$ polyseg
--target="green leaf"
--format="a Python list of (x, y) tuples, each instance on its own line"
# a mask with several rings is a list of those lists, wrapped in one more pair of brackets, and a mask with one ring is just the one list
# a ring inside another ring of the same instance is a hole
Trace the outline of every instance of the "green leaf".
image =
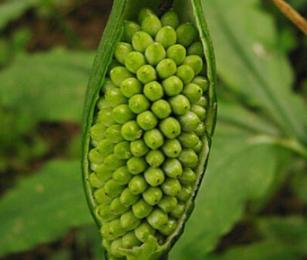
[(247, 245), (238, 246), (228, 249), (225, 253), (218, 255), (212, 255), (208, 257), (208, 260), (230, 260), (234, 259), (251, 260), (269, 260), (274, 259), (282, 260), (303, 259), (307, 252), (307, 221), (300, 216), (293, 216), (289, 217), (275, 217), (263, 218), (257, 221), (260, 234), (262, 235), (264, 239), (258, 242)]
[(66, 50), (58, 49), (45, 53), (41, 53), (32, 55), (28, 54), (22, 54), (18, 56), (13, 64), (0, 73), (0, 80), (1, 84), (0, 93), (0, 102), (4, 107), (22, 111), (29, 114), (33, 118), (37, 120), (45, 120), (54, 121), (67, 120), (80, 122), (84, 97), (90, 67), (92, 62), (93, 55), (89, 52), (68, 51)]
[(0, 5), (0, 30), (4, 28), (10, 21), (12, 21), (20, 16), (27, 10), (33, 6), (33, 5), (39, 1), (40, 0), (9, 0), (2, 3)]
[(232, 260), (236, 259), (245, 260), (296, 260), (301, 259), (298, 254), (288, 247), (275, 241), (266, 241), (262, 242), (258, 242), (247, 246), (239, 246), (231, 248), (222, 255), (218, 256), (210, 256), (206, 259), (211, 260)]
[(307, 221), (304, 217), (300, 216), (292, 216), (288, 217), (275, 217), (263, 218), (258, 221), (258, 226), (263, 236), (268, 239), (272, 240), (279, 241), (284, 244), (292, 247), (303, 254), (307, 254)]
[(291, 187), (295, 196), (305, 204), (307, 205), (307, 191), (306, 186), (307, 188), (307, 180), (306, 167), (302, 168), (304, 169), (293, 169), (297, 171), (295, 171), (295, 176), (292, 178), (291, 183)]
[(269, 116), (271, 120), (279, 126), (287, 136), (296, 138), (307, 144), (307, 114), (302, 98), (294, 94), (291, 88), (293, 81), (293, 73), (285, 56), (280, 49), (280, 45), (274, 24), (273, 18), (260, 9), (260, 1), (256, 0), (240, 0), (236, 1), (220, 0), (206, 0), (208, 22), (212, 35), (217, 57), (217, 67), (219, 75), (231, 89), (233, 91), (240, 94), (247, 101), (251, 104), (260, 108)]
[(81, 182), (80, 166), (78, 161), (52, 161), (46, 165), (34, 175), (23, 180), (0, 200), (0, 231), (1, 235), (0, 242), (0, 255), (25, 250), (30, 248), (39, 243), (43, 243), (51, 241), (60, 237), (71, 228), (84, 224), (92, 222), (87, 209)]
[[(186, 225), (185, 231), (182, 238), (175, 247), (170, 255), (170, 259), (186, 259), (192, 255), (196, 259), (203, 259), (209, 251), (215, 247), (220, 237), (230, 231), (232, 227), (241, 217), (247, 202), (256, 200), (264, 197), (271, 186), (279, 169), (279, 159), (283, 151), (272, 145), (258, 144), (252, 140), (257, 136), (254, 132), (241, 128), (234, 124), (220, 120), (217, 125), (217, 130), (209, 163), (208, 170), (205, 176), (201, 190), (197, 196), (195, 208), (191, 218)], [(222, 111), (227, 107), (221, 105), (219, 112), (222, 118), (229, 112)], [(255, 125), (258, 126), (258, 120), (255, 120)], [(254, 128), (252, 124), (250, 128)]]

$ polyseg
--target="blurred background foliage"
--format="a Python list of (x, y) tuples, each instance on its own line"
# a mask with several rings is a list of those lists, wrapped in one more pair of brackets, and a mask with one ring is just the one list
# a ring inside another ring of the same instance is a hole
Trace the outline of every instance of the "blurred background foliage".
[[(218, 70), (219, 115), (212, 155), (202, 188), (198, 196), (194, 213), (186, 226), (185, 232), (170, 254), (169, 259), (282, 259), (307, 259), (307, 113), (306, 104), (307, 94), (306, 63), (307, 57), (306, 38), (267, 0), (206, 0), (207, 19), (215, 47)], [(98, 233), (87, 209), (81, 183), (80, 161), (80, 121), (85, 90), (94, 54), (112, 4), (112, 0), (1, 0), (0, 5), (0, 219), (0, 259), (102, 259), (103, 254)], [(305, 0), (288, 0), (302, 14), (307, 14), (307, 4)]]

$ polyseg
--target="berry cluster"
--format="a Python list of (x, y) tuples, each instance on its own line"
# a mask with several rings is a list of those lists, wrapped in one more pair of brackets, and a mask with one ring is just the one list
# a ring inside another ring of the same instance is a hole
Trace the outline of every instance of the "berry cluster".
[(114, 55), (114, 60), (110, 68), (109, 77), (104, 84), (102, 96), (98, 103), (97, 116), (91, 131), (92, 148), (89, 153), (91, 172), (89, 179), (97, 206), (96, 213), (102, 224), (103, 244), (112, 257), (123, 257), (125, 251), (142, 245), (149, 239), (153, 238), (161, 245), (176, 229), (178, 222), (185, 210), (186, 203), (192, 194), (199, 162), (199, 155), (203, 147), (202, 138), (205, 132), (205, 124), (207, 100), (205, 96), (209, 83), (204, 76), (203, 48), (198, 38), (198, 32), (192, 23), (179, 24), (178, 15), (173, 11), (168, 11), (160, 18), (150, 10), (144, 8), (139, 15), (139, 24), (129, 21), (125, 22), (123, 41), (117, 44)]

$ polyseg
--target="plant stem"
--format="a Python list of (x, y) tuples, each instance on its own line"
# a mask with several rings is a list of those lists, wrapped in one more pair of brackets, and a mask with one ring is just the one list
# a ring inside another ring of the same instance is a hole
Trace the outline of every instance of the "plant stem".
[(288, 139), (284, 138), (278, 138), (266, 135), (258, 135), (249, 139), (249, 142), (255, 144), (272, 144), (280, 146), (289, 150), (295, 153), (306, 160), (307, 160), (307, 148), (297, 141), (297, 140), (289, 138)]
[(307, 35), (307, 22), (305, 18), (299, 14), (296, 10), (283, 0), (272, 0), (279, 10), (287, 17), (306, 35)]

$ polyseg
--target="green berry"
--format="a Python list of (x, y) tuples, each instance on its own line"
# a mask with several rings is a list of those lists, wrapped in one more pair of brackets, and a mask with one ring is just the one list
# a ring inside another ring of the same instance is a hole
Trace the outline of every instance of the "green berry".
[(132, 37), (132, 45), (135, 50), (143, 53), (149, 45), (153, 43), (153, 40), (151, 36), (147, 33), (142, 31), (137, 31)]
[(188, 48), (188, 54), (191, 55), (197, 55), (201, 57), (205, 56), (204, 55), (204, 51), (202, 45), (203, 44), (199, 41), (195, 42)]
[(125, 64), (125, 57), (132, 51), (132, 47), (131, 44), (123, 42), (119, 42), (116, 46), (116, 48), (114, 54), (114, 55), (119, 63), (124, 64)]
[[(198, 154), (202, 151), (203, 147), (203, 143), (200, 141), (197, 145), (193, 147), (193, 150)], [(202, 135), (203, 137), (203, 134)]]
[(181, 128), (180, 123), (176, 119), (172, 117), (169, 117), (161, 121), (160, 125), (160, 129), (164, 136), (170, 139), (176, 138), (181, 132)]
[(138, 20), (141, 25), (143, 21), (146, 17), (150, 16), (155, 15), (153, 11), (151, 9), (147, 8), (142, 8), (139, 13), (138, 16)]
[(141, 26), (142, 30), (146, 32), (152, 36), (155, 36), (162, 26), (160, 21), (158, 17), (156, 15), (150, 14), (152, 15), (148, 15), (142, 19), (142, 21)]
[(193, 70), (195, 74), (196, 75), (200, 73), (203, 69), (203, 62), (201, 57), (197, 55), (190, 55), (186, 57), (184, 61), (184, 64), (189, 65)]
[(164, 225), (168, 222), (168, 218), (167, 214), (162, 211), (159, 209), (155, 209), (147, 218), (148, 223), (155, 229), (158, 229)]
[(113, 143), (117, 143), (123, 140), (122, 139), (120, 132), (121, 134), (121, 125), (117, 124), (116, 124), (114, 125), (113, 125), (106, 129), (105, 134), (106, 139), (108, 139), (112, 141)]
[(160, 202), (158, 203), (158, 207), (164, 211), (165, 213), (169, 213), (170, 212), (176, 208), (178, 201), (177, 203), (177, 198), (173, 196), (164, 196)]
[(149, 236), (153, 236), (155, 233), (155, 229), (150, 226), (147, 222), (143, 222), (142, 224), (135, 229), (135, 234), (138, 239), (143, 242), (145, 242), (147, 241)]
[(147, 146), (145, 144), (143, 140), (135, 140), (137, 141), (132, 141), (130, 144), (130, 150), (133, 156), (137, 157), (141, 157), (145, 155), (149, 150)]
[(142, 176), (138, 175), (136, 176), (134, 176), (130, 181), (128, 186), (131, 193), (135, 195), (142, 194), (146, 189), (148, 185), (147, 184), (145, 180)]
[(137, 114), (141, 113), (145, 111), (149, 108), (150, 104), (148, 100), (144, 95), (140, 94), (135, 94), (137, 95), (132, 96), (129, 100), (128, 104), (130, 109), (133, 113)]
[(180, 201), (187, 202), (187, 201), (191, 196), (193, 191), (191, 187), (189, 186), (183, 186), (181, 190), (177, 196), (177, 197)]
[(157, 65), (161, 60), (165, 58), (166, 54), (166, 52), (162, 44), (158, 43), (159, 42), (155, 42), (148, 46), (145, 52), (145, 57), (149, 64), (153, 65)]
[(154, 150), (157, 149), (163, 145), (164, 141), (163, 135), (162, 134), (159, 130), (155, 129), (153, 129), (146, 132), (145, 131), (144, 138), (145, 144), (150, 148)]
[(158, 31), (155, 38), (156, 42), (158, 42), (160, 43), (166, 48), (176, 43), (177, 35), (176, 36), (176, 31), (170, 26), (164, 26)]
[(120, 124), (122, 124), (133, 119), (135, 116), (131, 111), (129, 108), (130, 107), (126, 104), (122, 104), (115, 107), (112, 112), (112, 115), (114, 119), (114, 121)]
[(153, 206), (159, 203), (163, 196), (163, 194), (160, 188), (156, 187), (149, 187), (143, 194), (143, 198), (149, 205)]
[(164, 155), (161, 151), (157, 150), (151, 150), (146, 156), (146, 162), (152, 167), (156, 168), (160, 166), (163, 162), (165, 160), (165, 156)]
[(121, 236), (125, 233), (125, 230), (122, 228), (120, 223), (120, 219), (115, 219), (110, 222), (106, 223), (102, 227), (101, 232), (104, 238), (105, 238), (109, 240), (113, 240)]
[(110, 72), (110, 77), (112, 81), (115, 85), (119, 87), (124, 80), (131, 77), (132, 75), (125, 67), (119, 66), (115, 66)]
[(183, 132), (179, 137), (179, 139), (181, 143), (184, 148), (192, 148), (196, 146), (200, 141), (199, 137), (194, 133), (192, 132)]
[(143, 65), (143, 66), (139, 68), (137, 72), (137, 76), (138, 80), (142, 82), (144, 84), (148, 83), (148, 82), (156, 80), (157, 76), (156, 74), (156, 70), (150, 65)]
[(90, 183), (92, 187), (96, 188), (100, 188), (104, 185), (103, 184), (98, 177), (95, 172), (94, 172), (90, 174), (89, 177), (89, 183)]
[(120, 217), (120, 223), (122, 227), (123, 228), (127, 231), (133, 230), (134, 229), (140, 224), (140, 220), (134, 215), (132, 211), (129, 211), (125, 213)]
[(172, 140), (167, 140), (163, 146), (162, 149), (164, 153), (167, 157), (174, 158), (178, 157), (182, 150), (182, 148), (180, 142), (176, 139), (170, 139)]
[(128, 142), (124, 141), (119, 143), (114, 146), (114, 154), (120, 159), (129, 159), (131, 157), (130, 146)]
[(140, 138), (142, 135), (142, 130), (135, 121), (128, 121), (130, 122), (126, 122), (121, 128), (121, 135), (125, 140), (129, 141), (133, 141)]
[(93, 144), (95, 145), (105, 137), (105, 131), (106, 127), (103, 124), (99, 123), (101, 124), (96, 124), (92, 126), (90, 130), (90, 134), (92, 141)]
[(118, 197), (114, 199), (113, 200), (110, 205), (110, 210), (111, 210), (113, 214), (117, 216), (122, 214), (129, 209), (127, 208), (129, 207), (127, 207), (121, 203), (119, 198)]
[(186, 47), (187, 47), (193, 43), (197, 36), (197, 31), (194, 25), (190, 23), (186, 23), (177, 27), (176, 31), (177, 33), (177, 42), (181, 44)]
[(102, 140), (98, 143), (98, 144), (97, 148), (100, 154), (104, 157), (105, 157), (113, 152), (114, 147), (114, 143), (110, 140), (106, 139)]
[(103, 157), (100, 153), (98, 149), (92, 149), (89, 153), (88, 157), (91, 163), (93, 163), (97, 164), (102, 163), (104, 159)]
[(159, 119), (163, 119), (167, 117), (171, 114), (171, 108), (169, 104), (166, 100), (160, 99), (162, 100), (155, 101), (152, 105), (151, 109), (153, 112)]
[(128, 207), (134, 204), (139, 198), (139, 196), (138, 195), (131, 192), (129, 188), (127, 188), (123, 190), (120, 196), (120, 202), (124, 205)]
[(147, 111), (143, 112), (137, 116), (137, 122), (140, 127), (144, 130), (149, 130), (153, 129), (157, 125), (158, 121), (155, 115), (150, 111)]
[(202, 107), (206, 107), (208, 102), (206, 98), (207, 97), (201, 96), (198, 102), (197, 101), (197, 105), (204, 106)]
[(150, 214), (152, 210), (152, 206), (147, 203), (142, 199), (141, 199), (133, 205), (132, 208), (133, 213), (137, 218), (142, 219), (146, 217)]
[(180, 155), (179, 154), (179, 159), (180, 161), (185, 167), (192, 168), (196, 167), (198, 164), (198, 157), (194, 150), (190, 149), (183, 149)]
[(128, 98), (132, 97), (134, 95), (138, 94), (142, 92), (142, 86), (140, 82), (135, 78), (126, 78), (121, 84), (120, 89), (123, 95)]
[(191, 109), (191, 111), (195, 113), (199, 118), (202, 121), (204, 121), (206, 117), (206, 109), (203, 107), (199, 105), (193, 105)]
[(183, 171), (182, 175), (179, 178), (180, 182), (183, 184), (194, 184), (194, 183), (196, 180), (197, 176), (195, 172), (190, 168), (185, 168)]
[(148, 184), (154, 187), (158, 186), (164, 182), (165, 178), (164, 174), (162, 170), (158, 168), (150, 168), (146, 170), (144, 174), (145, 179)]
[(165, 194), (169, 196), (177, 196), (181, 190), (182, 188), (180, 183), (177, 179), (169, 178), (162, 184), (162, 189)]
[(95, 211), (96, 216), (102, 221), (107, 221), (114, 220), (115, 216), (112, 211), (111, 211), (109, 202), (108, 204), (101, 204), (98, 206), (97, 207)]
[(161, 227), (160, 228), (159, 230), (162, 234), (167, 236), (173, 233), (177, 226), (177, 221), (174, 219), (169, 219), (167, 223)]
[(177, 68), (176, 63), (171, 59), (167, 58), (162, 60), (158, 63), (158, 64), (156, 68), (158, 74), (161, 79), (164, 79), (169, 77), (175, 74), (177, 70)]
[(140, 27), (137, 23), (129, 21), (125, 21), (124, 28), (124, 38), (127, 42), (131, 42), (132, 40), (133, 35), (138, 31), (140, 31)]
[(111, 196), (110, 198), (106, 192), (104, 187), (101, 188), (95, 191), (94, 196), (96, 202), (100, 204), (110, 203), (112, 199)]
[(105, 94), (105, 101), (112, 107), (114, 107), (120, 104), (128, 103), (126, 98), (121, 92), (119, 88), (113, 88), (111, 89), (107, 89), (106, 93)]
[(168, 177), (175, 178), (176, 178), (182, 175), (183, 171), (182, 165), (181, 164), (179, 160), (175, 159), (169, 159), (165, 161), (163, 165), (163, 169), (165, 173)]
[(206, 127), (204, 123), (202, 122), (199, 124), (198, 125), (195, 130), (195, 133), (199, 136), (203, 136), (206, 130)]
[(122, 166), (115, 171), (112, 176), (114, 180), (123, 185), (127, 184), (131, 180), (132, 176), (127, 167), (126, 166)]
[(177, 74), (176, 75), (186, 84), (191, 82), (195, 75), (194, 70), (188, 65), (184, 65), (186, 64), (179, 66), (177, 70)]
[(200, 86), (197, 85), (193, 83), (189, 83), (191, 84), (186, 85), (184, 89), (183, 88), (183, 93), (190, 101), (193, 104), (197, 103), (202, 95), (203, 95), (203, 91)]
[(189, 112), (179, 118), (179, 120), (181, 124), (183, 130), (187, 132), (190, 132), (195, 130), (201, 121), (200, 120), (197, 115), (193, 112)]
[(117, 196), (122, 192), (123, 188), (123, 186), (118, 182), (112, 179), (108, 181), (107, 181), (104, 186), (105, 193), (108, 197), (113, 198)]
[(162, 87), (161, 84), (156, 81), (154, 81), (147, 83), (144, 87), (144, 93), (147, 98), (151, 101), (155, 101), (163, 97), (163, 94), (164, 92)]
[(127, 167), (130, 173), (134, 175), (140, 174), (141, 173), (145, 171), (147, 167), (146, 160), (145, 162), (144, 158), (138, 157), (131, 157), (127, 162)]
[(202, 88), (203, 92), (206, 92), (208, 90), (209, 84), (208, 80), (202, 76), (198, 76), (194, 78), (192, 82), (193, 83), (198, 85)]
[(121, 257), (123, 256), (120, 250), (118, 249), (121, 248), (122, 248), (122, 241), (121, 239), (117, 239), (117, 240), (112, 241), (110, 247), (110, 254), (116, 257)]
[(177, 218), (177, 219), (181, 217), (185, 209), (185, 204), (179, 203), (178, 203), (176, 208), (170, 212), (170, 215), (175, 218)]
[(140, 67), (141, 67), (145, 64), (146, 64), (145, 58), (143, 54), (139, 52), (135, 51), (131, 51), (133, 52), (128, 53), (125, 59), (125, 65), (128, 70), (133, 73), (136, 73)]
[(163, 14), (163, 16), (161, 18), (161, 22), (163, 26), (170, 26), (174, 28), (174, 29), (178, 26), (179, 22), (179, 20), (178, 15), (173, 11), (171, 10)]
[(181, 65), (184, 61), (186, 57), (186, 51), (185, 47), (179, 44), (177, 44), (170, 46), (167, 50), (167, 57), (173, 59), (177, 65)]
[(188, 98), (183, 95), (179, 95), (172, 97), (169, 101), (169, 102), (172, 108), (173, 113), (177, 115), (183, 115), (187, 113), (190, 109), (191, 106), (189, 101)]
[(183, 84), (181, 80), (181, 79), (176, 76), (170, 76), (169, 78), (165, 79), (162, 83), (165, 93), (169, 96), (174, 96), (180, 93), (183, 89)]
[(112, 107), (108, 108), (104, 108), (103, 110), (99, 111), (97, 117), (96, 122), (98, 123), (102, 123), (103, 125), (108, 127), (114, 124), (115, 122), (115, 121), (112, 114)]
[(125, 249), (126, 248), (130, 249), (134, 247), (139, 246), (141, 245), (141, 241), (137, 239), (136, 235), (135, 235), (134, 231), (130, 231), (132, 232), (129, 232), (122, 237), (122, 245)]

